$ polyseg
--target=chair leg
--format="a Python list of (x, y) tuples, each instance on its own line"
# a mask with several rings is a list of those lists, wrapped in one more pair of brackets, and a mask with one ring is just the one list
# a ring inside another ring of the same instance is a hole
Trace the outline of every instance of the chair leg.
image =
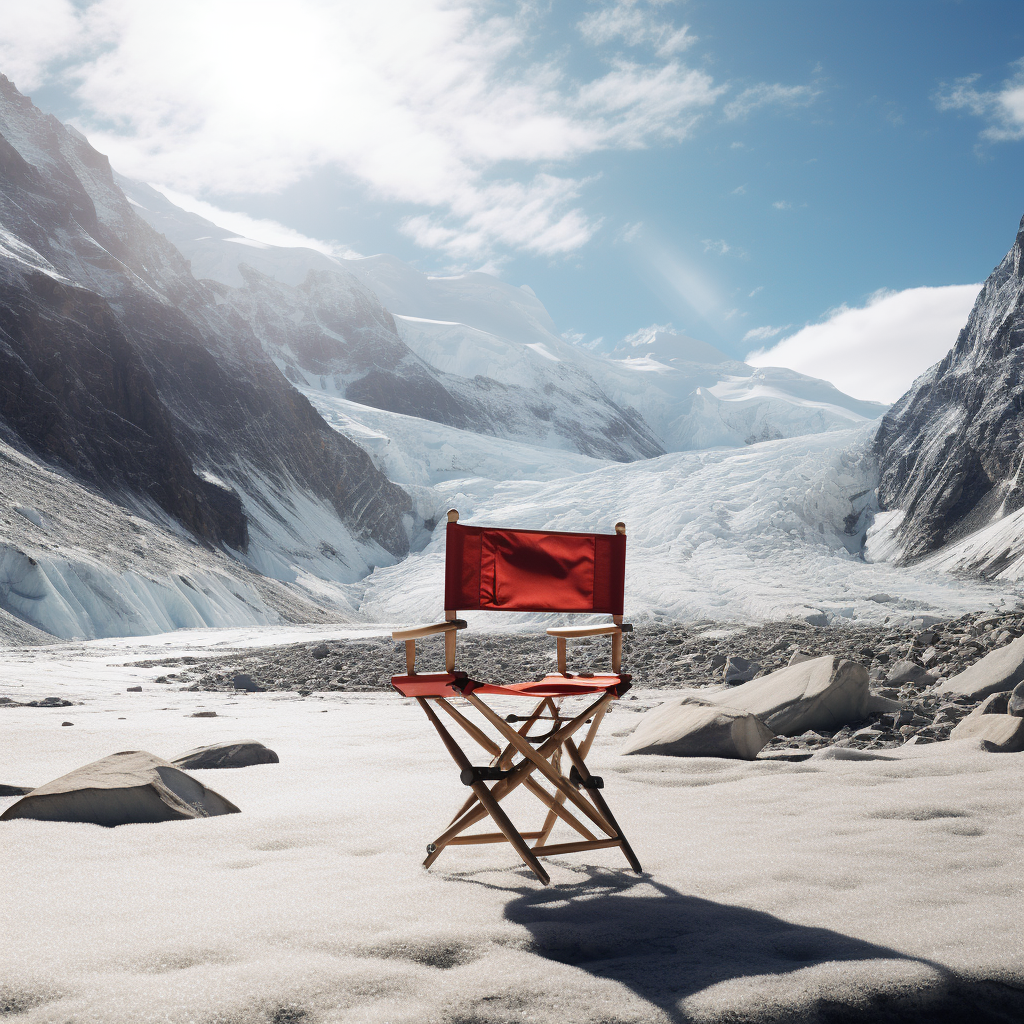
[[(588, 789), (587, 794), (613, 827), (620, 841), (620, 845), (624, 855), (633, 871), (638, 875), (643, 873), (640, 863), (611, 811), (599, 790), (595, 789)], [(589, 780), (590, 773), (573, 740), (569, 737), (564, 744), (567, 753), (577, 770), (584, 780)]]
[[(474, 782), (472, 789), (481, 806), (493, 819), (501, 832), (542, 883), (547, 886), (550, 880), (548, 874), (533, 854), (524, 840), (484, 783)], [(424, 698), (418, 698), (418, 702), (425, 712), (461, 771), (473, 768), (470, 761)], [(429, 852), (427, 860), (432, 863), (440, 851), (436, 849)]]
[[(641, 869), (603, 799), (594, 800), (592, 791), (586, 792), (587, 800), (561, 773), (561, 748), (579, 757), (582, 750), (589, 750), (597, 728), (612, 698), (606, 694), (552, 734), (535, 749), (522, 737), (542, 711), (544, 701), (536, 708), (528, 723), (517, 733), (485, 705), (478, 708), (509, 742), (508, 747), (494, 758), (494, 766), (508, 764), (512, 773), (489, 788), (481, 781), (473, 783), (473, 792), (447, 830), (430, 845), (423, 867), (429, 867), (449, 843), (458, 838), (460, 844), (500, 841), (498, 835), (458, 837), (467, 829), (488, 814), (497, 824), (503, 839), (511, 844), (543, 884), (549, 884), (549, 876), (539, 862), (538, 857), (616, 846), (621, 847), (635, 870)], [(559, 817), (585, 837), (585, 841), (543, 847), (554, 823), (545, 820), (546, 834), (536, 832), (520, 833), (499, 805), (500, 801), (520, 785), (526, 785), (549, 809), (548, 818)], [(461, 771), (472, 767), (467, 756), (442, 723), (425, 698), (416, 698)], [(567, 796), (612, 838), (600, 841), (562, 804)], [(589, 721), (591, 725), (579, 751), (564, 745)], [(531, 777), (538, 769), (556, 789), (551, 795)], [(523, 754), (523, 760), (513, 768), (512, 759), (515, 753)], [(526, 838), (538, 840), (534, 852), (526, 843)], [(466, 729), (472, 738), (480, 742), (476, 729)], [(465, 727), (460, 714), (450, 716)], [(467, 694), (474, 706), (479, 703)], [(496, 747), (487, 744), (488, 753)], [(584, 765), (584, 778), (590, 777)]]

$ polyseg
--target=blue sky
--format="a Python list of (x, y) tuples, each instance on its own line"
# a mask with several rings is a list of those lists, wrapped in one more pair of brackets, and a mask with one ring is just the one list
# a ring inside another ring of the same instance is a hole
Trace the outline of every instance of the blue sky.
[[(876, 337), (891, 349), (918, 311), (945, 318), (938, 342), (920, 341), (919, 362), (951, 342), (974, 296), (964, 286), (982, 281), (1011, 245), (1024, 203), (1024, 17), (1016, 2), (715, 2), (531, 4), (382, 0), (376, 4), (213, 0), (142, 5), (123, 0), (0, 2), (0, 68), (43, 108), (79, 125), (120, 170), (220, 208), (271, 221), (345, 252), (391, 252), (427, 271), (451, 274), (480, 267), (535, 290), (563, 332), (608, 347), (651, 325), (669, 324), (738, 356), (789, 339), (789, 365), (827, 375), (829, 345), (862, 363)], [(807, 325), (848, 327), (866, 308), (858, 334), (799, 333)], [(896, 319), (888, 292), (905, 293)], [(269, 241), (291, 237), (264, 225)]]

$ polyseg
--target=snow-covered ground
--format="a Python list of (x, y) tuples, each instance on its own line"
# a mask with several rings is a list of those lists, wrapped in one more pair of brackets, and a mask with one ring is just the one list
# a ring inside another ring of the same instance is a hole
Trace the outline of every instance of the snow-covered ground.
[[(280, 764), (193, 774), (241, 808), (239, 816), (114, 828), (20, 820), (2, 824), (4, 896), (0, 903), (0, 1008), (27, 1024), (71, 1021), (148, 1022), (459, 1022), (904, 1021), (1020, 1019), (1022, 990), (1019, 837), (1022, 755), (984, 754), (969, 741), (912, 748), (870, 760), (811, 759), (800, 764), (623, 756), (616, 751), (637, 718), (624, 700), (609, 718), (590, 758), (647, 874), (633, 877), (615, 850), (549, 859), (552, 887), (542, 889), (507, 847), (456, 847), (423, 871), (424, 846), (442, 830), (465, 793), (449, 758), (418, 708), (395, 695), (233, 695), (155, 690), (140, 667), (86, 670), (82, 655), (55, 648), (15, 653), (0, 669), (0, 691), (9, 695), (17, 680), (49, 678), (55, 694), (85, 701), (80, 707), (5, 709), (0, 782), (36, 785), (118, 750), (143, 749), (167, 757), (207, 742), (245, 738), (260, 739), (280, 754)], [(129, 662), (154, 652), (148, 640), (86, 645), (98, 660)], [(540, 812), (509, 799), (510, 814), (526, 827)], [(198, 709), (217, 711), (217, 718), (189, 718)], [(140, 681), (143, 693), (125, 694), (125, 684)]]

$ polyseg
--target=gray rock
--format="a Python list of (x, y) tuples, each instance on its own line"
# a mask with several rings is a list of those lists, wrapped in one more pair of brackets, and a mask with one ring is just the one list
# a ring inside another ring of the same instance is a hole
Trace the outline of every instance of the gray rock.
[(250, 692), (262, 692), (264, 689), (254, 682), (251, 675), (246, 673), (240, 673), (233, 676), (232, 684), (235, 689)]
[(895, 663), (888, 673), (886, 680), (890, 685), (899, 685), (907, 683), (922, 685), (931, 685), (936, 682), (937, 677), (927, 671), (924, 667), (908, 660), (902, 660)]
[(31, 792), (34, 787), (28, 787), (6, 784), (0, 784), (0, 796), (20, 796)]
[(331, 653), (329, 648), (326, 644), (322, 643), (312, 650), (312, 658), (319, 660), (328, 657)]
[(112, 827), (123, 824), (156, 822), (203, 817), (239, 812), (239, 808), (163, 759), (144, 751), (128, 751), (114, 754), (78, 769), (30, 792), (0, 815), (0, 821), (26, 817), (41, 820), (89, 823)]
[(208, 718), (217, 717), (217, 711), (199, 711), (191, 714), (189, 717), (202, 718)]
[(127, 692), (142, 692), (142, 686), (140, 685), (133, 686), (127, 687)]
[(724, 671), (724, 680), (729, 683), (744, 683), (754, 678), (761, 669), (761, 664), (739, 656), (730, 656), (726, 663)]
[(1017, 685), (1012, 691), (1008, 701), (1007, 712), (1011, 715), (1018, 717), (1024, 717), (1024, 682)]
[(945, 681), (937, 688), (940, 693), (967, 697), (976, 700), (995, 693), (1014, 689), (1024, 678), (1024, 638), (1020, 638), (1001, 648), (996, 649), (962, 672)]
[(192, 749), (172, 759), (172, 763), (181, 769), (194, 769), (235, 768), (279, 762), (278, 754), (258, 741), (237, 741), (212, 744)]
[(622, 749), (622, 754), (658, 754), (674, 756), (694, 756), (754, 759), (767, 742), (774, 737), (774, 733), (753, 715), (742, 710), (705, 703), (693, 697), (681, 697), (669, 701), (645, 713)]
[(1008, 714), (1008, 703), (1011, 693), (1008, 691), (992, 694), (985, 698), (977, 708), (970, 715), (989, 714)]
[(1006, 714), (969, 715), (951, 732), (949, 740), (980, 739), (985, 749), (994, 752), (1019, 752), (1024, 750), (1024, 718)]
[(62, 727), (68, 726), (72, 726), (75, 724), (69, 721), (65, 721), (61, 723)]
[(794, 736), (811, 729), (832, 731), (848, 723), (863, 720), (869, 712), (871, 699), (868, 687), (868, 674), (864, 665), (827, 656), (784, 668), (723, 692), (707, 695), (708, 702), (754, 714), (776, 734)]
[(792, 666), (810, 660), (814, 660), (814, 655), (798, 650), (792, 654), (788, 662), (788, 666)]

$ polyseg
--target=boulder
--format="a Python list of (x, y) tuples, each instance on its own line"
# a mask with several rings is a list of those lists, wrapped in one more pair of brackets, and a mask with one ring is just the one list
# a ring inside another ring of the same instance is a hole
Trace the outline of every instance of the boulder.
[(34, 787), (28, 786), (23, 786), (7, 784), (0, 784), (0, 796), (20, 796), (31, 792)]
[(125, 824), (146, 823), (211, 816), (239, 812), (239, 808), (163, 759), (144, 751), (127, 751), (117, 753), (77, 769), (30, 792), (0, 815), (0, 820), (27, 818), (54, 821), (91, 823), (109, 827)]
[(261, 687), (253, 680), (251, 675), (246, 673), (239, 673), (233, 677), (232, 681), (234, 689), (249, 692), (262, 692), (263, 688)]
[(798, 650), (792, 654), (788, 662), (788, 666), (792, 666), (798, 664), (811, 660), (814, 660), (814, 655)]
[(1006, 691), (1003, 692), (991, 694), (982, 701), (980, 705), (971, 712), (970, 716), (986, 714), (1008, 714), (1008, 705), (1010, 692)]
[(681, 697), (669, 701), (645, 713), (622, 749), (623, 754), (658, 754), (676, 756), (753, 759), (774, 734), (750, 712), (706, 703), (693, 697)]
[(1007, 713), (1017, 717), (1024, 717), (1024, 681), (1015, 687), (1009, 696), (1007, 708)]
[(279, 757), (274, 751), (257, 741), (236, 741), (211, 744), (190, 750), (172, 759), (172, 763), (182, 769), (236, 768), (269, 763), (279, 763)]
[(708, 695), (705, 699), (712, 703), (753, 714), (776, 734), (794, 736), (811, 729), (830, 731), (865, 718), (871, 709), (867, 669), (859, 663), (826, 656), (789, 666), (725, 691)]
[(887, 674), (886, 680), (889, 685), (901, 685), (907, 683), (923, 685), (931, 685), (936, 682), (937, 677), (928, 671), (922, 666), (910, 660), (900, 660), (894, 664)]
[(726, 662), (724, 670), (724, 678), (727, 683), (739, 683), (746, 682), (754, 678), (761, 669), (761, 664), (739, 656), (730, 656)]
[(980, 739), (985, 749), (994, 752), (1018, 752), (1024, 750), (1024, 718), (1006, 714), (989, 714), (975, 715), (971, 714), (952, 730), (949, 740)]
[(1024, 636), (1003, 647), (993, 651), (962, 672), (950, 678), (939, 685), (937, 692), (954, 696), (964, 696), (976, 700), (998, 692), (1012, 690), (1024, 680)]

